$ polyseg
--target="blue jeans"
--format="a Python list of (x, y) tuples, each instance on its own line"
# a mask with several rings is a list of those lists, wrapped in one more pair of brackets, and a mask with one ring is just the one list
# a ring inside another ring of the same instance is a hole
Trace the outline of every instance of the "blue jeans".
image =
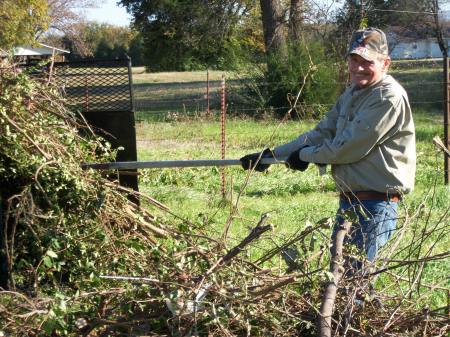
[(352, 244), (358, 247), (359, 251), (366, 254), (368, 260), (373, 262), (380, 248), (384, 246), (391, 237), (396, 228), (397, 216), (397, 209), (398, 203), (390, 201), (374, 200), (349, 201), (340, 199), (339, 209), (336, 218), (335, 226), (332, 237), (333, 241), (336, 233), (340, 225), (344, 222), (346, 218), (353, 223), (349, 235), (344, 242)]

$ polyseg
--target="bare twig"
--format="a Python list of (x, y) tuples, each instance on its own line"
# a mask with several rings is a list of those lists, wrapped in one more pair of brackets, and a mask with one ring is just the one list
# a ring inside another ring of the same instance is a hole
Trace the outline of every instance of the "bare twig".
[(161, 283), (160, 280), (153, 278), (140, 277), (124, 276), (117, 276), (105, 275), (101, 275), (98, 277), (105, 279), (119, 280), (128, 281), (137, 281), (145, 283)]
[(450, 152), (444, 144), (440, 137), (439, 136), (435, 136), (433, 139), (433, 143), (441, 150), (449, 156), (450, 156)]

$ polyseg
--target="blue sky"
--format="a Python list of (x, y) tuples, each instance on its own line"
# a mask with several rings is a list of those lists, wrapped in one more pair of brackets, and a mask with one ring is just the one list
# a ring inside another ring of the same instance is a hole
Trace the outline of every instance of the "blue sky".
[(99, 3), (98, 8), (89, 8), (84, 10), (86, 18), (90, 21), (96, 21), (102, 23), (106, 23), (123, 26), (129, 26), (131, 17), (127, 13), (124, 7), (119, 6), (116, 4), (118, 0), (105, 0), (101, 3)]
[[(125, 8), (117, 5), (118, 0), (104, 0), (98, 4), (98, 8), (89, 8), (84, 10), (85, 15), (88, 20), (92, 21), (96, 21), (102, 23), (106, 23), (123, 26), (127, 26), (130, 24), (131, 16), (127, 14)], [(323, 3), (335, 3), (335, 1), (327, 0), (316, 0), (323, 5)], [(446, 4), (441, 7), (446, 12), (447, 16), (450, 4)]]

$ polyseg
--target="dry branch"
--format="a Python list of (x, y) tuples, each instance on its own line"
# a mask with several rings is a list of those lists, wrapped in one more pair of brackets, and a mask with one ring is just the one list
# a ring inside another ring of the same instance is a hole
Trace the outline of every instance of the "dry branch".
[(445, 146), (443, 142), (438, 135), (433, 138), (433, 143), (441, 150), (449, 156), (450, 156), (450, 152), (446, 146)]
[(272, 225), (264, 225), (268, 217), (268, 214), (263, 214), (260, 220), (255, 228), (253, 228), (249, 235), (245, 238), (236, 246), (231, 249), (227, 254), (222, 257), (206, 272), (205, 277), (209, 276), (211, 274), (220, 266), (226, 265), (232, 259), (236, 256), (249, 244), (253, 241), (257, 239), (265, 232), (272, 229)]
[(345, 221), (340, 227), (336, 234), (335, 241), (334, 239), (330, 265), (330, 271), (332, 275), (332, 279), (327, 283), (323, 296), (319, 319), (319, 337), (331, 337), (332, 327), (332, 316), (336, 299), (337, 290), (339, 286), (339, 283), (345, 271), (343, 265), (344, 261), (343, 254), (343, 248), (344, 240), (350, 229), (352, 223)]
[[(428, 288), (420, 280), (421, 266), (429, 262), (444, 262), (450, 257), (448, 252), (434, 251), (434, 240), (443, 240), (448, 233), (444, 227), (448, 222), (448, 210), (435, 220), (427, 214), (425, 229), (419, 226), (410, 243), (402, 241), (400, 251), (386, 253), (377, 273), (382, 273), (391, 282), (380, 291), (369, 292), (367, 284), (375, 273), (365, 275), (366, 279), (342, 277), (342, 245), (337, 243), (330, 268), (333, 278), (327, 285), (320, 314), (321, 325), (314, 324), (319, 313), (316, 303), (322, 294), (319, 288), (325, 267), (320, 257), (328, 252), (328, 227), (319, 223), (297, 232), (291, 237), (272, 236), (261, 245), (258, 239), (271, 228), (264, 214), (254, 229), (244, 238), (234, 238), (236, 244), (226, 253), (229, 226), (238, 209), (235, 203), (222, 236), (214, 227), (200, 227), (174, 213), (161, 203), (143, 194), (134, 192), (104, 178), (98, 172), (82, 171), (78, 164), (108, 151), (108, 147), (97, 140), (88, 140), (75, 130), (82, 128), (91, 137), (92, 130), (61, 105), (61, 99), (36, 84), (37, 91), (12, 105), (4, 97), (19, 97), (28, 86), (11, 87), (12, 79), (0, 82), (3, 93), (14, 92), (11, 96), (1, 95), (0, 102), (7, 107), (0, 111), (8, 116), (0, 121), (0, 155), (2, 190), (8, 183), (17, 189), (2, 201), (7, 204), (3, 216), (5, 227), (12, 231), (4, 236), (12, 285), (16, 281), (18, 292), (0, 291), (0, 319), (2, 332), (10, 336), (51, 335), (90, 335), (102, 336), (135, 335), (162, 336), (166, 335), (237, 336), (309, 336), (317, 334), (319, 329), (330, 336), (331, 324), (335, 325), (333, 336), (443, 336), (449, 331), (449, 319), (444, 307), (433, 310), (421, 310), (420, 303), (437, 291), (445, 293), (445, 286)], [(287, 271), (281, 253), (293, 244), (318, 240), (295, 259), (298, 266), (294, 273)], [(163, 215), (156, 218), (147, 210), (132, 204), (127, 198), (131, 195), (137, 197), (152, 209), (156, 207)], [(371, 298), (362, 309), (353, 307), (356, 290), (364, 291)], [(405, 227), (424, 213), (417, 210), (412, 219), (405, 215)], [(182, 225), (175, 227), (160, 221), (166, 217)], [(336, 297), (337, 288), (344, 287), (350, 291)], [(343, 228), (335, 239), (342, 242), (345, 232)], [(427, 209), (429, 202), (425, 200), (422, 208)], [(176, 310), (171, 312), (168, 303)], [(389, 273), (396, 268), (396, 275)]]

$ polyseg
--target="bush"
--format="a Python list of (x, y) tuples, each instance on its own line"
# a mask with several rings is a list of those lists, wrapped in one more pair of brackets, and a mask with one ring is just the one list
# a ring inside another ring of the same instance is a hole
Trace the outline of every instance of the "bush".
[(267, 114), (283, 117), (288, 112), (294, 117), (303, 119), (310, 118), (320, 119), (331, 107), (345, 86), (345, 77), (344, 64), (334, 52), (328, 53), (323, 44), (316, 41), (302, 41), (289, 45), (286, 54), (275, 53), (270, 56), (266, 64), (256, 63), (251, 61), (239, 69), (242, 79), (240, 88), (232, 92), (233, 98), (238, 100), (239, 104), (245, 104), (252, 107), (253, 115), (257, 117), (263, 117)]
[(276, 109), (280, 114), (284, 114), (295, 102), (298, 95), (298, 101), (295, 110), (301, 118), (309, 117), (320, 118), (335, 100), (342, 89), (343, 85), (336, 80), (339, 76), (341, 65), (334, 57), (327, 54), (322, 44), (315, 41), (308, 42), (303, 40), (295, 44), (291, 44), (288, 48), (286, 58), (275, 55), (269, 59), (269, 63), (268, 70), (265, 75), (265, 79), (267, 84), (267, 105)]

